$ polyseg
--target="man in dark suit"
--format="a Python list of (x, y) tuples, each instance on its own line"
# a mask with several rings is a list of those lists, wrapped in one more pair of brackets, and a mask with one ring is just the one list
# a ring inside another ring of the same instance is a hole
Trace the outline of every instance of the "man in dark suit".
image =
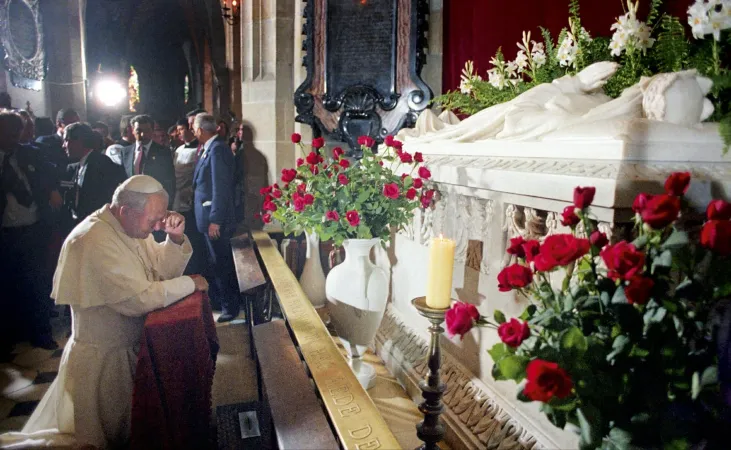
[(216, 119), (211, 115), (201, 113), (195, 117), (193, 129), (198, 141), (203, 145), (193, 174), (194, 208), (197, 229), (204, 237), (210, 272), (209, 282), (210, 288), (209, 294), (214, 307), (220, 305), (222, 313), (217, 322), (226, 322), (234, 319), (239, 314), (239, 295), (230, 241), (236, 226), (234, 206), (234, 160), (233, 155), (226, 141), (218, 137)]
[(70, 160), (75, 161), (67, 166), (67, 180), (69, 188), (66, 192), (66, 197), (64, 203), (68, 209), (68, 222), (70, 226), (69, 230), (90, 214), (109, 202), (117, 186), (127, 178), (123, 168), (113, 162), (106, 156), (93, 148), (99, 145), (99, 138), (88, 124), (82, 123), (76, 123), (66, 127), (64, 135), (64, 147)]
[(76, 110), (70, 109), (62, 109), (57, 113), (56, 122), (56, 133), (50, 135), (37, 137), (36, 141), (40, 146), (43, 157), (49, 162), (55, 165), (60, 174), (64, 172), (68, 161), (66, 154), (63, 148), (63, 135), (65, 127), (74, 123), (79, 122), (80, 118)]
[(161, 183), (169, 196), (169, 209), (172, 209), (172, 204), (175, 197), (175, 175), (172, 154), (168, 149), (152, 141), (154, 129), (154, 122), (150, 116), (144, 115), (134, 116), (131, 122), (136, 143), (122, 149), (120, 156), (123, 166), (128, 177), (141, 174), (151, 176)]

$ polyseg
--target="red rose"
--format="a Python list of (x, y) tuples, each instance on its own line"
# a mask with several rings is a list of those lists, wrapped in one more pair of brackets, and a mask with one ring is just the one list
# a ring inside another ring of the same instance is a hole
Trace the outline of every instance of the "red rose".
[(574, 206), (582, 210), (590, 206), (593, 201), (595, 195), (596, 189), (595, 187), (576, 187), (573, 196)]
[(526, 261), (529, 263), (533, 262), (535, 258), (540, 252), (540, 242), (536, 240), (530, 240), (523, 243), (522, 247), (524, 252)]
[(521, 236), (510, 239), (510, 245), (506, 251), (509, 254), (514, 255), (520, 258), (525, 258), (525, 252), (523, 248), (523, 244), (527, 241)]
[(319, 168), (314, 164), (310, 164), (309, 167), (310, 170), (313, 175), (317, 175), (319, 172)]
[(654, 196), (650, 194), (640, 193), (635, 199), (633, 203), (632, 208), (634, 212), (639, 214), (643, 210), (644, 210), (647, 204)]
[(358, 212), (354, 210), (351, 210), (346, 212), (346, 219), (349, 223), (351, 227), (355, 227), (359, 225), (360, 223), (360, 218)]
[(273, 197), (278, 199), (282, 197), (282, 191), (280, 190), (274, 190), (272, 193), (272, 195)]
[(421, 152), (415, 152), (414, 155), (414, 161), (418, 163), (422, 163), (424, 161), (423, 156)]
[(395, 183), (392, 183), (384, 185), (383, 191), (383, 195), (391, 199), (396, 199), (398, 198), (400, 193), (398, 185)]
[(670, 175), (665, 182), (664, 187), (667, 195), (676, 196), (683, 196), (687, 192), (691, 178), (690, 172), (675, 172)]
[(296, 212), (300, 212), (304, 210), (305, 206), (305, 204), (304, 199), (301, 198), (297, 198), (293, 200), (294, 209)]
[(272, 196), (270, 194), (266, 194), (268, 195), (265, 195), (264, 202), (270, 202), (272, 200)]
[(305, 194), (303, 198), (304, 201), (306, 205), (312, 205), (314, 202), (315, 197), (311, 194)]
[(714, 200), (709, 203), (706, 211), (708, 220), (727, 220), (731, 219), (731, 203), (727, 202), (723, 200)]
[(382, 161), (378, 161), (378, 163), (380, 166), (384, 166), (384, 162)]
[(640, 214), (642, 221), (654, 229), (662, 229), (673, 223), (678, 217), (680, 210), (681, 203), (678, 197), (667, 195), (660, 195), (652, 197), (646, 204), (645, 208), (641, 210)]
[(296, 166), (298, 167), (304, 164), (304, 162), (305, 162), (303, 158), (297, 158), (296, 162)]
[(450, 336), (460, 335), (463, 339), (464, 335), (474, 326), (474, 322), (480, 318), (479, 313), (474, 305), (460, 302), (456, 302), (450, 309), (446, 311), (445, 317), (447, 332)]
[(654, 285), (654, 281), (650, 278), (638, 275), (629, 280), (629, 284), (625, 288), (625, 294), (630, 304), (637, 304), (642, 305), (646, 304), (650, 297), (651, 291)]
[(428, 168), (427, 168), (423, 166), (421, 167), (419, 167), (418, 172), (419, 176), (423, 179), (428, 179), (431, 177), (431, 173)]
[(316, 149), (322, 148), (324, 145), (324, 138), (320, 137), (316, 138), (315, 137), (312, 141), (312, 147)]
[(401, 141), (395, 140), (393, 142), (393, 146), (397, 151), (397, 152), (401, 150), (403, 145)]
[(302, 183), (303, 184), (299, 184), (296, 186), (296, 190), (300, 192), (304, 192), (306, 189), (306, 184)]
[(342, 174), (339, 174), (338, 177), (338, 182), (342, 185), (347, 185), (349, 182), (349, 180), (346, 175)]
[(262, 216), (261, 218), (264, 223), (270, 223), (272, 220), (271, 214), (267, 213), (263, 215)]
[(336, 161), (337, 160), (344, 154), (344, 150), (340, 147), (335, 147), (333, 150), (333, 157)]
[(415, 178), (413, 181), (413, 185), (415, 188), (420, 189), (423, 185), (423, 181), (419, 178)]
[(413, 158), (412, 155), (407, 152), (401, 152), (400, 154), (399, 152), (399, 157), (402, 163), (411, 163), (413, 162)]
[(257, 219), (261, 219), (262, 215), (260, 212), (258, 212), (254, 214), (254, 218)]
[(308, 154), (306, 158), (306, 162), (311, 165), (317, 164), (319, 161), (318, 155), (317, 153), (313, 151)]
[(416, 189), (412, 187), (413, 188), (409, 188), (406, 193), (406, 198), (409, 200), (414, 200), (417, 194), (417, 193)]
[(389, 147), (391, 147), (393, 146), (394, 138), (392, 135), (387, 135), (384, 140), (384, 144)]
[(360, 136), (358, 139), (358, 144), (362, 146), (371, 147), (375, 144), (375, 143), (374, 139), (369, 136)]
[(281, 176), (281, 180), (286, 183), (290, 182), (294, 180), (297, 174), (296, 170), (294, 169), (282, 169)]
[(263, 203), (262, 209), (265, 211), (276, 211), (277, 209), (277, 205), (270, 201), (267, 201)]
[(562, 216), (560, 220), (561, 224), (565, 226), (572, 227), (576, 226), (580, 222), (580, 218), (576, 215), (575, 211), (576, 207), (574, 205), (570, 205), (565, 207), (562, 213)]
[(625, 241), (622, 241), (616, 244), (607, 246), (599, 253), (608, 270), (608, 276), (613, 280), (628, 280), (643, 272), (645, 260), (645, 254), (637, 250), (635, 246)]
[(520, 264), (514, 264), (503, 269), (498, 275), (498, 287), (501, 292), (508, 292), (514, 289), (524, 288), (530, 284), (533, 278), (533, 273), (529, 268)]
[(291, 135), (291, 139), (292, 143), (296, 144), (301, 142), (301, 135), (298, 133), (294, 133)]
[(727, 256), (731, 254), (731, 222), (724, 220), (712, 220), (705, 223), (701, 231), (701, 245), (722, 256)]
[(590, 243), (597, 248), (601, 249), (609, 243), (607, 235), (598, 231), (594, 231), (590, 236)]
[(535, 267), (537, 271), (549, 271), (560, 266), (565, 266), (580, 258), (589, 252), (590, 248), (589, 240), (577, 238), (570, 234), (559, 234), (548, 236), (540, 247), (539, 254), (534, 257)]
[(339, 215), (337, 211), (327, 211), (325, 216), (327, 220), (334, 221), (339, 221), (340, 219)]
[(569, 396), (573, 387), (573, 383), (567, 372), (555, 363), (539, 359), (535, 359), (528, 363), (526, 370), (527, 383), (523, 392), (526, 397), (533, 401), (548, 402), (554, 397), (561, 399)]
[(344, 169), (349, 167), (350, 165), (350, 161), (346, 159), (340, 159), (338, 163)]
[(274, 183), (272, 186), (273, 189), (280, 189), (278, 183)]
[(517, 319), (513, 318), (509, 321), (501, 324), (498, 328), (498, 334), (503, 343), (511, 347), (519, 347), (522, 342), (530, 336), (530, 329), (527, 322), (522, 322)]
[(422, 206), (422, 207), (426, 208), (430, 206), (434, 195), (434, 190), (428, 190), (423, 192), (420, 199)]
[(268, 186), (261, 188), (259, 192), (261, 196), (262, 195), (266, 195), (269, 194), (272, 190), (273, 189), (272, 186)]

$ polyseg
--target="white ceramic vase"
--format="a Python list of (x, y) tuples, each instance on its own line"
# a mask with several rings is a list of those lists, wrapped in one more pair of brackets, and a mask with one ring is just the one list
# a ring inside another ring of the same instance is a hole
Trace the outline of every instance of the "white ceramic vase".
[(307, 245), (306, 254), (306, 261), (299, 279), (300, 284), (303, 290), (315, 308), (320, 308), (326, 305), (327, 300), (325, 287), (326, 283), (325, 277), (320, 257), (320, 243), (319, 236), (315, 233), (309, 233), (305, 232)]
[(375, 369), (363, 361), (363, 357), (374, 338), (384, 314), (388, 296), (388, 275), (386, 271), (371, 262), (369, 257), (372, 247), (378, 243), (380, 239), (351, 239), (344, 242), (345, 258), (343, 262), (332, 269), (328, 275), (326, 283), (327, 299), (330, 303), (329, 309), (331, 321), (348, 354), (350, 366), (363, 387), (367, 390), (374, 385), (376, 376)]

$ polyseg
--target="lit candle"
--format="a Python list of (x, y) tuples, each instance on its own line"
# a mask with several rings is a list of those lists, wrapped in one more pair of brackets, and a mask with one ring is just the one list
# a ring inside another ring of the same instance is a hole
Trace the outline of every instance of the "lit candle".
[(427, 285), (426, 303), (428, 307), (436, 309), (444, 309), (449, 308), (451, 301), (452, 281), (455, 245), (455, 241), (446, 238), (440, 237), (432, 239), (430, 247), (430, 255)]

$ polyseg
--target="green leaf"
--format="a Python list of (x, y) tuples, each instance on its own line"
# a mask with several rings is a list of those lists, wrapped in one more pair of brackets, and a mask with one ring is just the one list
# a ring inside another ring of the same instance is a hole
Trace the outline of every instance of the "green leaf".
[(602, 439), (601, 430), (601, 420), (599, 420), (600, 413), (597, 409), (590, 405), (585, 405), (577, 409), (577, 414), (579, 425), (581, 430), (580, 437), (580, 445), (584, 448), (596, 448), (601, 440)]
[(689, 238), (686, 232), (677, 230), (674, 230), (670, 236), (666, 240), (661, 247), (662, 250), (672, 249), (687, 246), (689, 243)]
[(497, 364), (502, 375), (508, 379), (518, 382), (525, 378), (525, 370), (529, 361), (528, 358), (516, 355), (511, 355), (501, 359)]
[(631, 341), (629, 337), (619, 334), (614, 340), (612, 346), (613, 351), (608, 354), (606, 358), (610, 362), (617, 356), (622, 353), (631, 345)]
[(628, 304), (628, 302), (627, 298), (625, 294), (624, 287), (621, 286), (617, 288), (611, 301), (612, 304)]
[(501, 359), (511, 354), (512, 354), (509, 350), (506, 344), (502, 343), (496, 343), (488, 352), (492, 359), (495, 363), (499, 362)]
[(524, 311), (519, 318), (525, 321), (531, 319), (537, 310), (537, 307), (531, 303)]
[(702, 387), (703, 386), (713, 385), (718, 383), (718, 370), (717, 366), (710, 366), (705, 369), (701, 377), (700, 383)]
[(583, 354), (588, 348), (588, 343), (586, 338), (578, 327), (572, 327), (565, 331), (561, 337), (560, 345), (562, 350), (569, 350), (574, 352), (579, 355)]
[(656, 267), (671, 268), (673, 259), (670, 250), (664, 250), (660, 255), (653, 259), (652, 266), (652, 272), (654, 273)]
[(691, 390), (692, 398), (694, 401), (698, 396), (701, 390), (700, 378), (700, 374), (697, 371), (693, 373), (692, 378), (692, 386)]
[(645, 247), (648, 241), (648, 236), (646, 235), (642, 235), (644, 236), (640, 236), (633, 241), (632, 243), (637, 249), (641, 249)]
[(575, 409), (577, 404), (577, 398), (572, 396), (571, 397), (567, 397), (563, 399), (558, 399), (555, 397), (551, 400), (550, 405), (553, 409), (561, 411), (571, 411)]
[(625, 450), (629, 448), (632, 440), (632, 435), (628, 432), (620, 428), (613, 427), (609, 432), (607, 439), (605, 440), (605, 444), (610, 444), (604, 446), (603, 449), (608, 450)]
[(506, 318), (503, 312), (499, 310), (496, 309), (494, 312), (494, 317), (495, 321), (499, 324), (502, 324), (506, 322)]

